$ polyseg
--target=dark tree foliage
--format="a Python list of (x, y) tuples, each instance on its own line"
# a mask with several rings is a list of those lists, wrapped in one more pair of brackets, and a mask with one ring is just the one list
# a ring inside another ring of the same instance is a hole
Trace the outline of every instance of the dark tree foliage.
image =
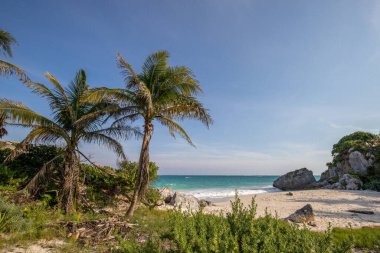
[(379, 143), (380, 141), (380, 137), (377, 135), (370, 133), (358, 131), (344, 137), (340, 139), (337, 143), (333, 145), (332, 154), (334, 160), (333, 162), (339, 161), (341, 157), (345, 155), (348, 151), (349, 149), (354, 148), (359, 151), (365, 152), (369, 150), (374, 145)]
[[(30, 181), (43, 165), (49, 161), (63, 152), (62, 149), (58, 148), (54, 146), (40, 145), (38, 146), (34, 145), (30, 145), (25, 153), (17, 157), (13, 160), (4, 163), (4, 161), (11, 151), (10, 149), (0, 150), (0, 182), (4, 184), (10, 183), (10, 180), (16, 180), (12, 182), (14, 182), (17, 187), (23, 187), (29, 181)], [(62, 159), (55, 162), (58, 164), (62, 164)]]

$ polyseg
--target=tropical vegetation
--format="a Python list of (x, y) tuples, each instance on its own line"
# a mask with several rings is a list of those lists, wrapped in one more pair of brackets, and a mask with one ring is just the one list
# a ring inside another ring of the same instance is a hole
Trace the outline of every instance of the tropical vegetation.
[[(104, 127), (104, 121), (106, 116), (115, 109), (114, 105), (110, 105), (106, 103), (89, 103), (86, 98), (90, 89), (86, 81), (86, 73), (81, 69), (76, 75), (75, 79), (71, 82), (67, 88), (63, 87), (56, 78), (49, 73), (45, 74), (46, 78), (50, 81), (54, 88), (50, 89), (43, 84), (29, 81), (25, 83), (32, 91), (48, 101), (52, 114), (52, 119), (48, 118), (41, 115), (21, 103), (11, 101), (3, 99), (0, 102), (0, 113), (4, 113), (9, 120), (13, 125), (31, 128), (32, 130), (10, 155), (11, 159), (23, 152), (30, 143), (38, 143), (53, 144), (61, 142), (62, 146), (63, 152), (44, 164), (40, 170), (26, 186), (25, 188), (32, 196), (39, 188), (40, 184), (46, 181), (46, 176), (52, 171), (57, 170), (61, 172), (63, 176), (62, 190), (60, 188), (60, 206), (69, 214), (75, 212), (76, 197), (79, 193), (78, 182), (80, 168), (79, 163), (80, 156), (87, 158), (79, 149), (80, 142), (89, 143), (97, 143), (105, 146), (111, 149), (120, 157), (124, 159), (125, 155), (122, 146), (115, 138), (120, 139), (124, 139), (135, 133), (135, 129), (125, 126), (120, 126), (116, 124), (109, 127)], [(58, 159), (63, 159), (63, 166), (59, 168), (55, 162)]]
[(380, 136), (372, 133), (358, 131), (351, 134), (345, 136), (340, 139), (337, 143), (333, 145), (332, 153), (333, 157), (332, 165), (336, 166), (340, 162), (348, 161), (348, 158), (350, 151), (358, 151), (367, 156), (373, 156), (373, 164), (369, 166), (367, 174), (353, 174), (362, 180), (363, 184), (363, 189), (368, 189), (373, 190), (380, 191)]
[(189, 144), (194, 145), (186, 131), (178, 122), (187, 119), (192, 119), (199, 120), (208, 127), (212, 122), (211, 117), (207, 110), (196, 97), (202, 90), (192, 71), (188, 68), (184, 66), (168, 66), (169, 53), (166, 51), (158, 51), (147, 57), (143, 65), (140, 73), (136, 73), (129, 63), (120, 55), (118, 55), (118, 65), (122, 72), (126, 86), (124, 89), (114, 89), (100, 88), (94, 91), (92, 97), (93, 101), (99, 102), (105, 100), (117, 101), (120, 105), (120, 110), (112, 115), (117, 118), (114, 124), (118, 124), (142, 119), (143, 123), (143, 138), (140, 152), (138, 174), (133, 196), (127, 215), (129, 217), (133, 216), (134, 211), (144, 194), (149, 184), (149, 173), (148, 169), (149, 161), (149, 149), (154, 127), (154, 122), (158, 122), (163, 126), (168, 128), (169, 132), (173, 137), (177, 134), (184, 138)]

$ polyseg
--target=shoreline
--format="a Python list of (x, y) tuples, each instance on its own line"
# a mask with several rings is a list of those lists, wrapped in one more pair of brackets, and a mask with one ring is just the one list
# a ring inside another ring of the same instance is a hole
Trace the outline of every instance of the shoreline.
[[(250, 204), (252, 197), (256, 197), (257, 211), (257, 216), (264, 216), (266, 208), (269, 213), (281, 219), (287, 217), (307, 204), (311, 204), (315, 213), (316, 223), (317, 227), (309, 227), (310, 229), (318, 231), (323, 231), (328, 229), (330, 223), (332, 228), (337, 227), (341, 227), (345, 228), (349, 227), (356, 228), (368, 226), (380, 226), (380, 192), (370, 191), (365, 190), (361, 191), (338, 190), (318, 189), (312, 190), (291, 191), (293, 196), (286, 195), (288, 191), (262, 193), (253, 195), (243, 195), (239, 197), (244, 206), (248, 206)], [(230, 211), (230, 201), (235, 198), (227, 198), (222, 201), (214, 201), (212, 206), (205, 207), (204, 211), (210, 213), (215, 213)], [(359, 214), (348, 212), (351, 209), (363, 209), (373, 211), (374, 215), (363, 214)]]

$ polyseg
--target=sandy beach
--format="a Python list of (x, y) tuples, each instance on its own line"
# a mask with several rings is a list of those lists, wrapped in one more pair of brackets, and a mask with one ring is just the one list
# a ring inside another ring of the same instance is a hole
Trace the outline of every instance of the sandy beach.
[[(380, 226), (380, 192), (368, 191), (327, 190), (323, 189), (314, 190), (292, 191), (293, 196), (289, 196), (284, 192), (265, 193), (261, 194), (240, 196), (241, 201), (247, 206), (249, 205), (253, 196), (256, 196), (257, 210), (258, 216), (264, 216), (266, 208), (273, 215), (277, 214), (279, 218), (285, 218), (298, 209), (307, 204), (311, 204), (313, 208), (316, 218), (316, 227), (309, 227), (313, 230), (326, 230), (331, 222), (331, 227), (349, 227), (350, 223), (352, 227), (375, 226)], [(230, 200), (225, 200), (220, 202), (216, 202), (211, 206), (205, 209), (206, 212), (219, 212), (220, 210), (227, 211), (230, 209)], [(372, 210), (375, 214), (371, 215), (351, 213), (346, 210), (351, 209)]]

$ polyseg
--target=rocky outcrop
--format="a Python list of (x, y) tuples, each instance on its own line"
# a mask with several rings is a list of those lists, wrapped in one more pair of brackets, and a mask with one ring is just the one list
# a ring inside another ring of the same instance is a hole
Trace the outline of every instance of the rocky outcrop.
[(282, 190), (299, 190), (315, 188), (316, 185), (316, 181), (313, 175), (312, 171), (309, 170), (305, 168), (303, 168), (288, 173), (282, 176), (281, 176), (273, 182), (273, 186)]
[(349, 174), (344, 174), (344, 175), (339, 178), (338, 178), (336, 182), (326, 183), (328, 184), (323, 185), (323, 188), (330, 189), (352, 190), (358, 190), (362, 189), (363, 183), (361, 180)]
[(200, 200), (193, 196), (177, 192), (174, 192), (172, 189), (168, 188), (164, 188), (160, 190), (161, 197), (163, 204), (164, 208), (174, 208), (183, 211), (195, 212), (199, 210), (200, 208), (211, 205), (211, 202), (207, 200)]
[(289, 216), (290, 217), (285, 218), (285, 220), (290, 221), (296, 223), (305, 223), (309, 225), (315, 226), (315, 216), (311, 205), (309, 204), (306, 205), (300, 209), (299, 209)]
[(339, 183), (343, 186), (344, 186), (346, 190), (359, 190), (362, 188), (363, 184), (363, 183), (360, 179), (356, 178), (349, 174), (345, 174), (340, 178)]
[(170, 204), (170, 205), (174, 206), (174, 207), (184, 211), (198, 211), (200, 206), (199, 203), (198, 199), (191, 195), (187, 195), (177, 192), (176, 191), (171, 199)]
[(170, 203), (171, 200), (173, 195), (174, 195), (174, 191), (172, 189), (165, 187), (160, 190), (160, 194), (162, 199), (166, 204)]
[(369, 173), (368, 172), (369, 163), (365, 158), (362, 153), (361, 153), (358, 151), (354, 151), (349, 154), (349, 163), (351, 168), (354, 173), (365, 174)]
[(363, 154), (363, 153), (358, 151), (354, 148), (350, 148), (344, 156), (342, 155), (340, 161), (335, 164), (330, 164), (327, 170), (322, 173), (318, 185), (323, 188), (331, 189), (354, 190), (360, 190), (363, 186), (363, 182), (356, 175), (361, 175), (363, 176), (368, 175), (369, 171), (373, 165), (375, 159), (374, 154), (369, 151)]

